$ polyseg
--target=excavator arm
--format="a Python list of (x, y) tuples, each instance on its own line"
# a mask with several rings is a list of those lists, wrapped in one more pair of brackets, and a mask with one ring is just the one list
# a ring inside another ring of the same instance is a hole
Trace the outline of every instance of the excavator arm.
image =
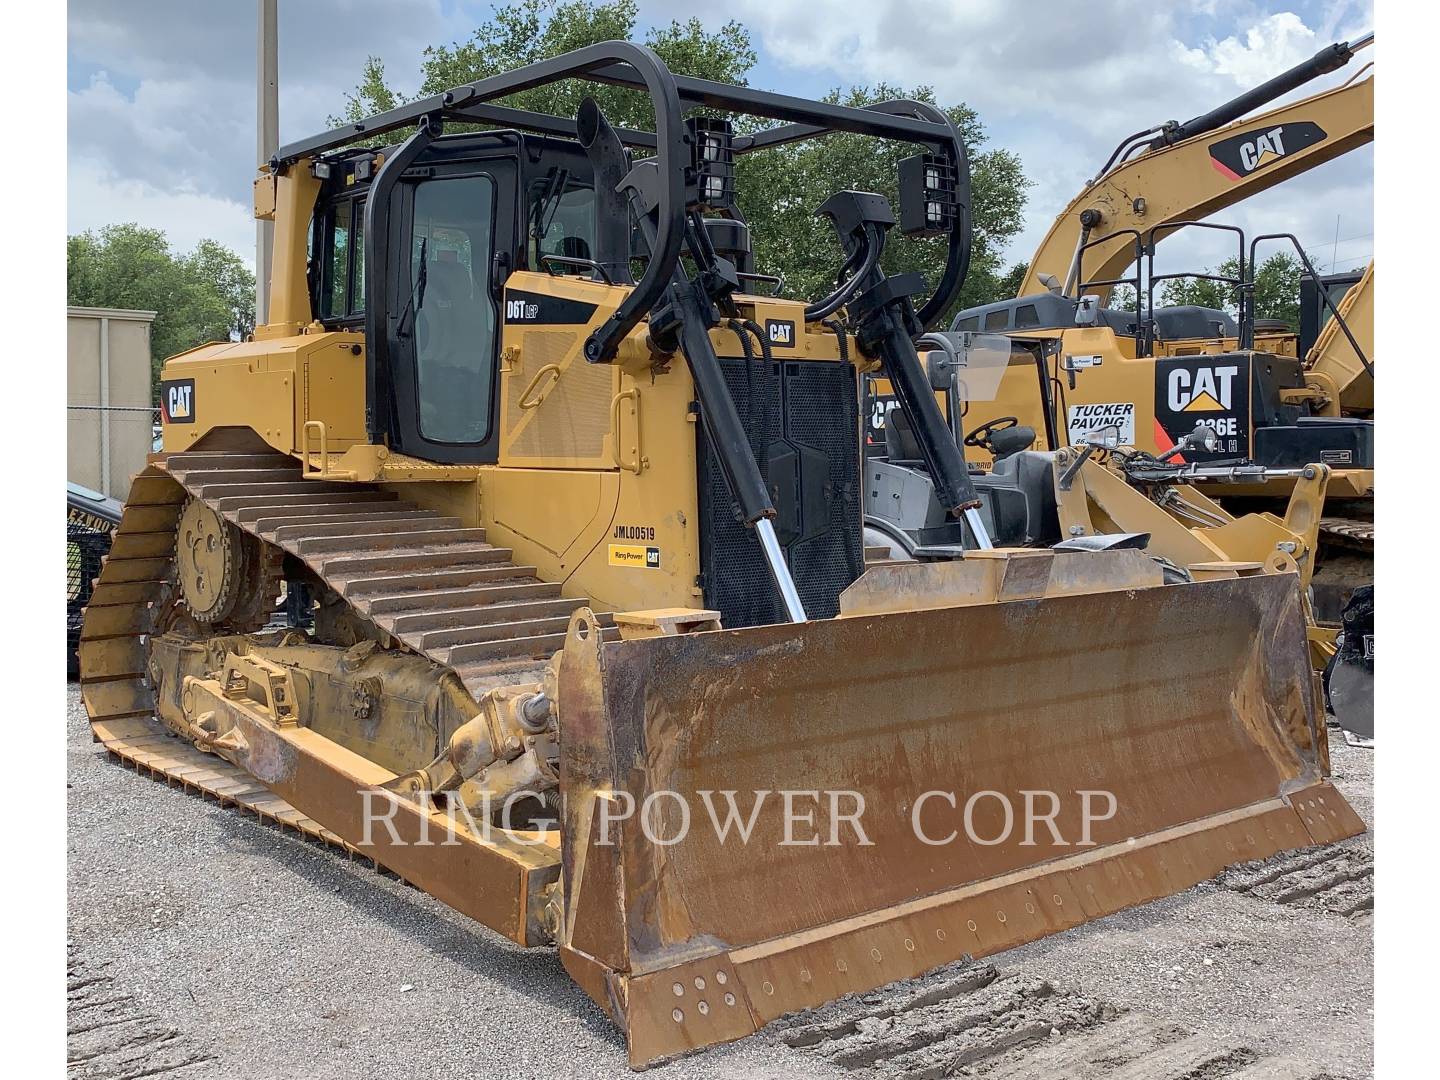
[[(1342, 85), (1249, 118), (1223, 123), (1240, 108), (1268, 100), (1308, 79), (1340, 67), (1371, 38), (1328, 47), (1310, 61), (1216, 110), (1183, 124), (1163, 127), (1144, 153), (1112, 165), (1075, 197), (1055, 221), (1033, 255), (1017, 296), (1046, 291), (1050, 277), (1072, 295), (1083, 280), (1116, 280), (1134, 260), (1134, 238), (1122, 235), (1087, 249), (1078, 274), (1075, 260), (1081, 245), (1128, 228), (1142, 233), (1169, 222), (1201, 219), (1370, 142), (1374, 139), (1374, 81), (1368, 65)], [(1086, 289), (1105, 298), (1109, 288)], [(1127, 146), (1153, 132), (1146, 132), (1127, 141)]]

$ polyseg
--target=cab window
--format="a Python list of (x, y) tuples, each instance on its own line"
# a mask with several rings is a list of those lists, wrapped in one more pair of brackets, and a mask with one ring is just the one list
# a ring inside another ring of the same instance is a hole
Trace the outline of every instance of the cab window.
[[(571, 179), (561, 170), (551, 170), (546, 176), (536, 179), (530, 187), (530, 214), (528, 248), (528, 265), (535, 270), (544, 269), (540, 260), (548, 255), (587, 260), (594, 258), (595, 202), (593, 189)], [(563, 272), (564, 264), (553, 268)]]
[(364, 251), (363, 234), (364, 200), (351, 198), (336, 201), (326, 211), (322, 226), (322, 250), (316, 309), (323, 320), (344, 321), (362, 316), (364, 311)]
[(410, 267), (415, 322), (415, 358), (420, 434), (427, 440), (444, 443), (479, 443), (489, 436), (495, 364), (496, 314), (490, 283), (495, 184), (491, 177), (483, 175), (434, 178), (415, 186)]

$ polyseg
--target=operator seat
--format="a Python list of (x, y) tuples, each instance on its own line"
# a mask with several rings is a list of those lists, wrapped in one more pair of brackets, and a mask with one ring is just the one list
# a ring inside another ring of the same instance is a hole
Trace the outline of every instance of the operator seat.
[(923, 454), (910, 422), (902, 408), (892, 408), (886, 414), (884, 431), (887, 459), (891, 464), (908, 467), (923, 467)]

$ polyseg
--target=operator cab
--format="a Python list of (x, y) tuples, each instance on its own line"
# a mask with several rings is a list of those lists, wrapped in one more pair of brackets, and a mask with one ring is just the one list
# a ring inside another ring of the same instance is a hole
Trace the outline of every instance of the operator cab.
[[(1065, 329), (1075, 325), (1079, 302), (1076, 298), (1048, 292), (1020, 297), (965, 309), (955, 315), (950, 327), (952, 331), (1009, 333), (1048, 329)], [(1238, 336), (1238, 324), (1233, 316), (1223, 310), (1195, 305), (1168, 305), (1154, 308), (1152, 313), (1157, 341), (1171, 342), (1193, 339), (1232, 338)], [(1137, 333), (1136, 312), (1132, 309), (1104, 307), (1098, 310), (1098, 323), (1112, 328), (1118, 336), (1132, 336)]]
[(390, 412), (386, 420), (396, 449), (433, 461), (492, 464), (498, 458), (496, 380), (505, 279), (516, 269), (590, 270), (596, 234), (596, 208), (591, 165), (581, 147), (568, 141), (510, 131), (441, 135), (428, 143), (387, 190), (385, 212), (377, 217), (368, 205), (381, 169), (401, 148), (346, 150), (318, 159), (312, 170), (323, 183), (312, 222), (309, 275), (313, 309), (327, 329), (367, 329), (366, 284), (377, 277), (365, 267), (366, 228), (378, 219), (387, 225), (374, 250), (386, 252), (386, 265), (380, 269), (386, 292), (380, 331), (387, 337), (388, 370), (380, 373), (394, 391), (371, 399)]

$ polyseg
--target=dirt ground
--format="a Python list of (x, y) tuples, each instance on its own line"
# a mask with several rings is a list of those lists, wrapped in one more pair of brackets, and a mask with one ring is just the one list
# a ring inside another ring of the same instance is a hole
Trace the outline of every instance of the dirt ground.
[[(176, 1074), (180, 1078), (530, 1076), (629, 1076), (618, 1032), (565, 974), (553, 950), (521, 950), (421, 893), (331, 850), (139, 776), (96, 751), (73, 686), (68, 691), (69, 1075), (79, 1080)], [(781, 1021), (755, 1037), (652, 1070), (656, 1078), (824, 1077), (929, 1079), (945, 1076), (1072, 1077), (1076, 1080), (1360, 1080), (1373, 1074), (1373, 834), (1341, 844), (1238, 869), (1180, 894), (972, 964), (962, 964)], [(1373, 822), (1373, 751), (1348, 748), (1336, 734), (1331, 744), (1337, 784), (1367, 822)]]

